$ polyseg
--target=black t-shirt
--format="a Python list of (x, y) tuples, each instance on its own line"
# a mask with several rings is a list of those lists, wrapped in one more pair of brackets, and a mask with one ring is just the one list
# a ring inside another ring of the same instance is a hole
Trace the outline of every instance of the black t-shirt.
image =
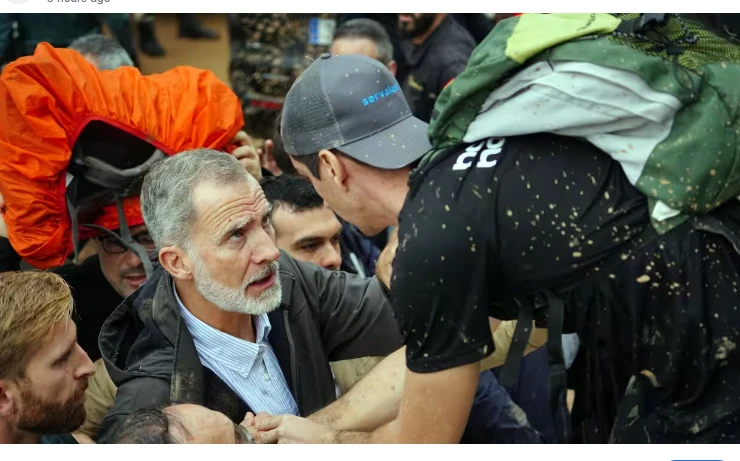
[(577, 401), (573, 414), (580, 428), (619, 443), (730, 442), (740, 440), (740, 214), (740, 201), (730, 201), (705, 216), (698, 216), (659, 236), (649, 223), (647, 200), (627, 180), (619, 164), (584, 141), (550, 135), (514, 137), (503, 141), (489, 140), (443, 155), (412, 177), (409, 196), (400, 215), (399, 246), (394, 265), (392, 288), (393, 306), (405, 337), (408, 367), (415, 372), (432, 372), (479, 361), (494, 350), (487, 318), (515, 319), (518, 312), (502, 302), (550, 288), (557, 289), (565, 303), (566, 327), (578, 333), (582, 346), (578, 365), (574, 366)]
[(67, 265), (52, 270), (59, 275), (70, 285), (75, 305), (74, 319), (77, 327), (78, 342), (83, 350), (88, 353), (90, 359), (94, 361), (102, 357), (97, 342), (103, 324), (123, 299), (113, 288), (102, 273), (98, 256), (96, 255), (86, 259), (81, 265)]
[(399, 246), (394, 265), (392, 287), (394, 307), (406, 338), (408, 367), (415, 372), (430, 372), (475, 362), (491, 354), (494, 347), (487, 318), (514, 319), (511, 314), (497, 309), (497, 304), (516, 296), (583, 278), (648, 223), (646, 199), (631, 186), (617, 164), (586, 142), (552, 135), (537, 135), (500, 140), (490, 139), (466, 147), (427, 166), (412, 179), (408, 197), (400, 215)]

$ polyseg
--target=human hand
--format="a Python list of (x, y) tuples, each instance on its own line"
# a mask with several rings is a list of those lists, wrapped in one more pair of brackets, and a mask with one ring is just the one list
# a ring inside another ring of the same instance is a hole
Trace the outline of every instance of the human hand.
[[(256, 428), (255, 423), (255, 415), (251, 412), (247, 412), (243, 420), (239, 425), (243, 427), (249, 432), (256, 443), (262, 443), (262, 433)], [(258, 413), (258, 415), (263, 417), (272, 415), (265, 412)]]
[(254, 143), (250, 136), (243, 131), (239, 131), (230, 142), (229, 145), (235, 147), (229, 150), (230, 154), (239, 160), (239, 161), (252, 176), (259, 181), (262, 179), (262, 173), (259, 154), (254, 147)]
[(252, 176), (259, 181), (262, 179), (262, 172), (259, 157), (255, 149), (251, 146), (242, 146), (233, 150), (230, 155), (232, 155), (239, 160), (239, 161)]
[(272, 444), (276, 443), (285, 444), (304, 444), (333, 443), (336, 439), (337, 431), (330, 427), (319, 424), (304, 418), (291, 415), (285, 415), (275, 416), (264, 414), (258, 414), (255, 419), (256, 428), (261, 432), (261, 443)]
[[(239, 426), (247, 431), (251, 437), (252, 441), (242, 441), (238, 436), (237, 439), (237, 443), (247, 443), (262, 444), (262, 436), (261, 432), (254, 427), (246, 424), (243, 421)], [(244, 440), (244, 435), (240, 438)]]
[(273, 155), (274, 147), (274, 143), (271, 139), (264, 140), (264, 147), (256, 150), (260, 158), (260, 162), (262, 167), (273, 174), (277, 176), (283, 173), (277, 165)]
[(256, 415), (251, 412), (247, 412), (244, 419), (241, 424), (246, 427), (248, 426), (251, 427), (255, 427), (256, 421), (255, 423), (256, 417), (257, 416), (258, 416), (262, 418), (272, 416), (272, 415), (266, 412), (261, 412)]
[(390, 289), (392, 274), (392, 267), (398, 245), (398, 228), (396, 227), (390, 237), (386, 246), (381, 253), (376, 264), (376, 276), (380, 282), (384, 284), (389, 289)]

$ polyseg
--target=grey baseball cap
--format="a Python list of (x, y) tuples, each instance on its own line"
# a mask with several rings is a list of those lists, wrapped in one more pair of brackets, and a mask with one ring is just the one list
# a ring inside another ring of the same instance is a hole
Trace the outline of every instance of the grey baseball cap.
[(315, 154), (322, 150), (335, 148), (360, 162), (382, 169), (396, 169), (409, 165), (420, 158), (431, 149), (427, 134), (428, 125), (413, 116), (397, 81), (388, 69), (381, 63), (368, 57), (356, 55), (344, 55), (332, 56), (326, 54), (314, 61), (296, 80), (285, 98), (281, 121), (281, 133), (285, 151), (296, 157)]

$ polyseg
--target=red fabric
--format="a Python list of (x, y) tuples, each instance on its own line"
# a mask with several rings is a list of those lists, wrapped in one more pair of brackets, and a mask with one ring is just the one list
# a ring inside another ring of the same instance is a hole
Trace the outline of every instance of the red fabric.
[[(122, 203), (127, 224), (129, 228), (145, 224), (140, 206), (140, 196), (125, 198)], [(92, 223), (102, 227), (111, 231), (117, 231), (120, 227), (117, 206), (113, 203), (102, 208)], [(80, 239), (86, 239), (100, 234), (101, 232), (96, 230), (81, 228), (79, 233)]]
[(99, 120), (122, 129), (148, 142), (168, 155), (196, 148), (224, 149), (244, 124), (241, 105), (233, 91), (210, 71), (181, 66), (160, 74), (142, 76), (136, 67), (124, 67), (110, 71), (99, 71), (74, 50), (57, 49), (45, 42), (37, 46), (34, 56), (23, 57), (7, 65), (0, 78), (0, 192), (4, 197), (7, 208), (5, 218), (11, 243), (17, 253), (36, 268), (48, 268), (61, 265), (72, 250), (70, 220), (65, 201), (67, 168), (73, 147), (80, 133), (91, 120)]

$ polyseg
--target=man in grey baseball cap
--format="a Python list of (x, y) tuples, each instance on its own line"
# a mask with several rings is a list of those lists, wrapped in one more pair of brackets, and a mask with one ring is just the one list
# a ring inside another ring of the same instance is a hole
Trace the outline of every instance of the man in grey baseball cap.
[[(325, 56), (316, 60), (296, 81), (286, 97), (282, 115), (281, 128), (285, 149), (298, 173), (310, 179), (317, 191), (336, 212), (367, 235), (374, 235), (389, 226), (399, 227), (399, 217), (408, 205), (410, 172), (430, 148), (426, 124), (413, 117), (398, 83), (384, 64), (368, 57), (353, 55)], [(326, 441), (345, 443), (376, 443), (434, 441), (439, 443), (460, 442), (474, 400), (480, 370), (502, 365), (507, 349), (506, 338), (501, 337), (496, 353), (480, 365), (475, 361), (459, 375), (442, 376), (438, 373), (420, 373), (407, 362), (407, 348), (400, 349), (385, 359), (339, 401), (305, 419), (284, 415), (278, 416), (258, 415), (255, 425), (264, 432), (262, 442), (307, 442)], [(464, 297), (457, 284), (441, 285), (441, 278), (447, 280), (449, 276), (436, 274), (434, 280), (423, 276), (413, 284), (396, 278), (394, 262), (392, 301), (396, 315), (409, 305), (396, 303), (402, 292), (409, 294), (445, 292), (452, 297)], [(443, 228), (444, 222), (418, 221), (419, 228), (404, 216), (404, 225), (432, 238)], [(476, 327), (477, 333), (491, 340), (491, 333), (499, 324), (484, 322)], [(398, 251), (401, 255), (410, 237), (407, 229)], [(450, 269), (467, 278), (466, 268), (452, 265)], [(429, 411), (444, 416), (443, 420), (430, 422)], [(394, 252), (399, 240), (395, 237), (388, 245)], [(423, 208), (412, 203), (413, 211), (423, 215)], [(440, 282), (433, 291), (423, 285)], [(400, 270), (408, 275), (411, 271), (406, 267)], [(467, 245), (469, 235), (461, 235)]]
[(413, 117), (399, 84), (389, 70), (381, 63), (365, 56), (351, 55), (331, 56), (327, 54), (317, 59), (296, 81), (286, 97), (282, 114), (281, 129), (283, 144), (299, 173), (309, 178), (319, 193), (341, 217), (354, 224), (366, 235), (375, 235), (390, 225), (397, 226), (398, 213), (408, 191), (407, 182), (410, 169), (431, 147), (427, 135), (427, 124)]
[(397, 169), (407, 166), (417, 160), (430, 149), (427, 134), (427, 124), (412, 116), (410, 109), (397, 81), (387, 67), (376, 60), (357, 55), (332, 56), (325, 54), (315, 61), (297, 80), (286, 97), (282, 119), (282, 135), (286, 151), (299, 160), (327, 149), (337, 149), (349, 157), (374, 167), (384, 169)]

